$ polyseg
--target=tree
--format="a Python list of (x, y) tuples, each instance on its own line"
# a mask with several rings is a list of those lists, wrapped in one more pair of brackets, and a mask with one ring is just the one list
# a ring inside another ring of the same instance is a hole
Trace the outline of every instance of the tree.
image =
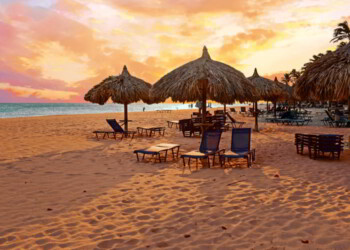
[(345, 21), (343, 22), (338, 24), (338, 26), (334, 31), (333, 35), (333, 39), (330, 40), (335, 43), (336, 42), (341, 41), (345, 39), (347, 39), (349, 43), (350, 41), (350, 29), (348, 24), (347, 21)]
[(283, 82), (287, 85), (289, 85), (290, 79), (291, 81), (289, 73), (285, 73), (281, 80)]

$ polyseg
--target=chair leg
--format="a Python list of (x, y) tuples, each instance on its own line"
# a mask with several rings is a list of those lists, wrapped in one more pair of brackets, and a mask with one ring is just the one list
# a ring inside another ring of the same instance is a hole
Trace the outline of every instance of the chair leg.
[(220, 167), (225, 167), (225, 162), (226, 158), (225, 157), (221, 157), (219, 158), (220, 160)]
[(167, 157), (168, 149), (167, 151), (166, 149), (165, 154), (165, 163), (167, 159)]

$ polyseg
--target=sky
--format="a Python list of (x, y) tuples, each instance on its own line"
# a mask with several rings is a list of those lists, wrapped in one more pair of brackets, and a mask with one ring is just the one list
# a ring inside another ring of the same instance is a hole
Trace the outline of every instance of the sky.
[(252, 76), (255, 67), (260, 75), (272, 78), (279, 77), (295, 68), (299, 70), (312, 56), (330, 49), (334, 49), (336, 45), (330, 42), (337, 24), (346, 20), (350, 21), (349, 11), (350, 7), (350, 0), (164, 0), (0, 0), (0, 102), (84, 102), (83, 97), (88, 90), (108, 76), (120, 74), (125, 64), (130, 73), (152, 84), (165, 74), (185, 63), (201, 56), (203, 45), (207, 46), (212, 59), (223, 62), (243, 72), (246, 77)]

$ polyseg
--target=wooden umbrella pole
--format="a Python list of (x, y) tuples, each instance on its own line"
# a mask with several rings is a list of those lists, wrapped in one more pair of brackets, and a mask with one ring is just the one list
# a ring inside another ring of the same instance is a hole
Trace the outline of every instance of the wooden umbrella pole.
[(348, 102), (348, 118), (350, 121), (350, 89), (349, 87), (349, 91)]
[(207, 94), (207, 90), (208, 80), (203, 80), (202, 89), (202, 113), (203, 111), (202, 116), (202, 123), (206, 123), (206, 106)]
[(275, 101), (273, 102), (274, 108), (274, 115), (275, 119), (277, 115), (276, 107), (277, 109), (277, 102)]
[(255, 131), (258, 132), (259, 132), (258, 123), (258, 113), (257, 102), (255, 102), (255, 107), (254, 111), (255, 119)]
[(226, 104), (224, 104), (224, 114), (226, 114)]
[(126, 103), (124, 103), (124, 130), (127, 131), (128, 131), (128, 104)]
[(268, 113), (269, 107), (269, 101), (267, 101), (266, 106), (266, 110)]

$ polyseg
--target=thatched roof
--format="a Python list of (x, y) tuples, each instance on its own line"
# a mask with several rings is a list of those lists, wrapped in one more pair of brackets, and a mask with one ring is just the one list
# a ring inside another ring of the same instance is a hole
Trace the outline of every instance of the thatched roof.
[(275, 77), (274, 81), (279, 87), (283, 89), (283, 93), (282, 93), (280, 98), (278, 99), (281, 100), (296, 100), (296, 98), (294, 94), (293, 87), (278, 81), (277, 77)]
[(261, 99), (263, 99), (269, 101), (274, 101), (280, 98), (283, 94), (283, 89), (277, 84), (273, 81), (269, 79), (262, 77), (258, 74), (256, 67), (252, 76), (247, 78), (257, 87), (257, 88), (260, 93)]
[(137, 102), (141, 100), (147, 103), (151, 103), (149, 96), (149, 92), (152, 85), (140, 79), (130, 75), (125, 65), (121, 74), (117, 76), (110, 76), (94, 87), (87, 92), (84, 97), (85, 100), (102, 105), (107, 102), (110, 97), (114, 103), (127, 104)]
[(170, 97), (171, 97), (173, 101), (180, 101), (180, 102), (200, 100), (202, 95), (202, 86), (203, 81), (207, 81), (207, 95), (208, 99), (223, 103), (232, 103), (236, 101), (242, 101), (240, 102), (254, 100), (258, 94), (253, 84), (245, 78), (244, 74), (228, 65), (217, 61), (212, 60), (206, 47), (204, 46), (202, 56), (197, 59), (177, 68), (164, 76), (155, 83), (151, 91), (151, 96), (155, 98), (159, 101), (163, 101)]
[(298, 80), (297, 82), (295, 92), (303, 99), (308, 99), (310, 96), (315, 97), (319, 100), (327, 100), (340, 101), (349, 98), (350, 94), (350, 43), (332, 52), (329, 52), (315, 60), (314, 62), (306, 64), (304, 72)]

